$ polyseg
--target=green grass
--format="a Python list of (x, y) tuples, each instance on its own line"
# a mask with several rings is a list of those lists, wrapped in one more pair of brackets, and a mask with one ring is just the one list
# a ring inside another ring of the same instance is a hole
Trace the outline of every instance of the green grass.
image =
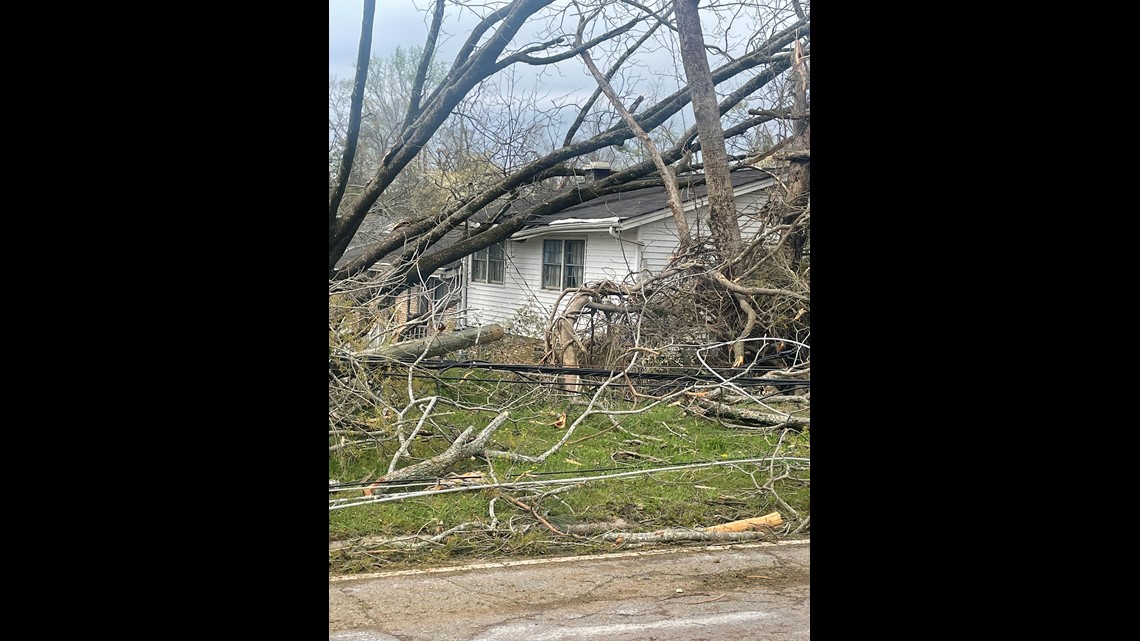
[[(777, 496), (798, 513), (798, 518), (778, 504), (772, 492), (759, 489), (771, 478), (767, 462), (696, 468), (615, 479), (591, 481), (535, 502), (539, 491), (507, 490), (508, 495), (532, 505), (555, 527), (622, 522), (621, 532), (646, 532), (675, 527), (704, 527), (779, 511), (790, 530), (810, 514), (809, 469), (801, 463), (792, 469), (777, 461), (772, 472), (790, 477), (773, 483)], [(589, 416), (576, 429), (569, 442), (540, 465), (496, 459), (464, 460), (455, 472), (479, 472), (505, 482), (553, 472), (563, 473), (552, 477), (597, 476), (631, 470), (701, 462), (779, 456), (810, 457), (810, 434), (790, 432), (768, 434), (728, 428), (684, 412), (681, 408), (659, 405), (640, 414), (616, 416), (620, 430), (604, 415)], [(531, 514), (501, 499), (494, 503), (500, 527), (494, 532), (463, 532), (413, 551), (376, 543), (330, 552), (330, 571), (359, 572), (437, 562), (553, 554), (577, 554), (615, 548), (597, 537), (559, 537)], [(352, 542), (362, 538), (436, 534), (466, 522), (490, 523), (489, 504), (499, 494), (492, 489), (435, 495), (329, 511), (329, 542)], [(511, 419), (492, 438), (491, 449), (538, 456), (561, 438), (565, 431), (551, 424), (565, 411), (569, 426), (586, 408), (545, 392), (545, 403), (512, 410)], [(394, 439), (330, 452), (329, 478), (345, 482), (373, 479), (385, 473), (399, 442)], [(417, 439), (399, 468), (428, 458), (444, 450), (454, 436), (469, 424), (481, 429), (495, 414), (436, 405), (429, 437)], [(464, 402), (501, 401), (505, 390), (480, 388), (478, 396), (465, 389)], [(391, 430), (391, 419), (374, 419), (371, 424), (377, 431)], [(611, 409), (629, 409), (629, 403), (606, 402)], [(356, 493), (330, 493), (330, 498), (346, 498)], [(456, 389), (442, 390), (458, 397)]]

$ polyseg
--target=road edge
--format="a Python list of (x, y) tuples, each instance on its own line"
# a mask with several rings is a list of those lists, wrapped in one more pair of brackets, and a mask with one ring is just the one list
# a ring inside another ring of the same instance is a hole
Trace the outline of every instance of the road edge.
[(810, 538), (781, 541), (711, 545), (698, 547), (670, 548), (653, 550), (618, 552), (561, 557), (478, 563), (434, 568), (417, 569), (350, 575), (330, 575), (329, 584), (348, 581), (357, 581), (393, 577), (470, 571), (474, 570), (550, 564), (589, 560), (599, 560), (702, 552), (739, 549), (748, 549), (794, 545), (810, 545)]

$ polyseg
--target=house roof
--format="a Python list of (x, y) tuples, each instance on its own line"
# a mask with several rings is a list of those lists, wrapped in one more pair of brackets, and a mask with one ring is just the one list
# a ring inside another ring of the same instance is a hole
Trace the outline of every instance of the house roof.
[[(553, 227), (567, 229), (604, 224), (618, 225), (627, 220), (635, 226), (643, 222), (648, 222), (650, 218), (637, 222), (630, 219), (668, 210), (668, 195), (664, 187), (658, 185), (603, 196), (577, 204), (555, 213), (531, 217), (515, 236), (528, 236), (545, 231), (538, 228)], [(578, 193), (583, 185), (574, 185), (555, 192), (522, 197), (510, 204), (505, 216), (497, 216), (502, 218), (537, 208), (550, 198), (570, 192)], [(772, 179), (772, 175), (766, 171), (753, 168), (746, 168), (732, 172), (730, 176), (735, 191), (759, 182)], [(708, 195), (704, 183), (690, 188), (681, 188), (682, 197), (687, 201)], [(485, 209), (471, 221), (484, 222), (495, 217), (501, 207)]]
[[(371, 246), (370, 241), (357, 245), (351, 245), (344, 253), (335, 265), (335, 269), (341, 269), (364, 254)], [(463, 230), (456, 229), (445, 235), (425, 251), (423, 255), (429, 255), (449, 247), (459, 240)], [(400, 248), (388, 254), (375, 263), (371, 269), (378, 272), (382, 270), (384, 263), (391, 262), (403, 254), (405, 248)], [(442, 267), (445, 269), (453, 267), (460, 261), (454, 261)], [(397, 227), (403, 223), (396, 223)]]
[[(556, 213), (532, 217), (514, 237), (536, 235), (548, 230), (568, 230), (601, 225), (621, 226), (622, 222), (628, 221), (628, 226), (636, 226), (657, 218), (647, 215), (667, 211), (668, 207), (667, 192), (663, 186), (658, 185), (602, 196), (567, 208)], [(557, 191), (536, 193), (522, 196), (510, 203), (505, 215), (500, 215), (502, 204), (486, 208), (469, 218), (476, 225), (494, 219), (501, 219), (534, 209), (553, 197), (570, 192), (578, 193), (582, 185), (573, 185)], [(772, 174), (762, 169), (748, 167), (731, 172), (730, 177), (735, 191), (773, 178)], [(682, 197), (687, 201), (707, 196), (707, 189), (704, 183), (690, 188), (681, 188)], [(349, 248), (337, 264), (338, 269), (365, 252), (367, 245)], [(427, 251), (431, 253), (452, 244), (456, 239), (453, 233)], [(399, 255), (398, 250), (382, 260), (386, 260)]]

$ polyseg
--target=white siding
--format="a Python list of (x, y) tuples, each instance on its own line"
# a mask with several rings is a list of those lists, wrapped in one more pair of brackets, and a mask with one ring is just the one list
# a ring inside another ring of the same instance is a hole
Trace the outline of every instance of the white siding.
[[(631, 273), (636, 273), (639, 258), (637, 244), (622, 243), (605, 232), (569, 233), (552, 233), (530, 238), (522, 242), (510, 241), (504, 243), (507, 265), (504, 285), (469, 282), (467, 297), (467, 324), (472, 326), (493, 323), (504, 324), (513, 333), (535, 335), (550, 317), (551, 310), (562, 290), (543, 289), (541, 285), (542, 248), (544, 239), (585, 240), (585, 262), (584, 277), (586, 284), (603, 280), (632, 281)], [(570, 299), (569, 295), (561, 298), (561, 306), (565, 307)], [(622, 238), (632, 240), (634, 236), (632, 232), (626, 232)]]
[[(642, 268), (654, 274), (660, 273), (668, 263), (679, 242), (675, 224), (671, 214), (663, 219), (643, 225), (638, 229), (639, 239), (644, 245), (644, 257)], [(762, 226), (755, 216), (760, 208), (767, 202), (767, 195), (762, 192), (754, 192), (736, 197), (737, 210), (740, 217), (742, 240), (749, 241)], [(708, 207), (704, 206), (686, 214), (686, 220), (692, 233), (708, 237)]]
[(756, 240), (756, 236), (764, 227), (759, 215), (761, 209), (768, 201), (767, 189), (739, 196), (736, 200), (742, 239), (746, 243)]

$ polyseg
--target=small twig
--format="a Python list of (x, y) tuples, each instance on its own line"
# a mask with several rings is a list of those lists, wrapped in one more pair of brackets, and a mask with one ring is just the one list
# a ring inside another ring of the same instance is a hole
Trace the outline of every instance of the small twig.
[(616, 423), (610, 427), (590, 435), (577, 439), (568, 442), (567, 445), (572, 445), (605, 433), (614, 429), (617, 425)]
[(438, 400), (438, 396), (432, 396), (425, 409), (421, 407), (423, 413), (409, 436), (405, 439), (401, 439), (402, 443), (400, 447), (391, 460), (388, 469), (388, 474), (393, 473), (401, 457), (407, 454), (408, 450), (415, 438), (422, 428), (425, 421), (430, 415)]
[(652, 440), (661, 443), (666, 443), (666, 441), (656, 437), (645, 435), (636, 434), (626, 429), (621, 427), (617, 420), (611, 415), (607, 415), (614, 427), (623, 433), (638, 439), (647, 440)]
[(725, 593), (713, 598), (694, 602), (689, 602), (685, 604), (692, 605), (701, 604), (716, 601), (723, 597), (727, 594)]
[(810, 514), (793, 532), (793, 534), (798, 534), (802, 532), (806, 528), (808, 528), (810, 521)]
[(534, 508), (503, 493), (499, 493), (500, 496), (513, 504), (529, 512), (544, 525), (554, 533), (564, 537), (568, 534), (561, 531), (550, 523), (537, 512)]
[(686, 435), (679, 434), (669, 427), (669, 425), (664, 421), (658, 421), (664, 426), (666, 430), (667, 430), (674, 435), (680, 438), (686, 438)]
[(662, 459), (648, 455), (628, 450), (619, 450), (611, 455), (611, 460), (617, 461), (616, 457), (620, 456), (624, 458), (641, 459), (661, 463), (666, 461)]

